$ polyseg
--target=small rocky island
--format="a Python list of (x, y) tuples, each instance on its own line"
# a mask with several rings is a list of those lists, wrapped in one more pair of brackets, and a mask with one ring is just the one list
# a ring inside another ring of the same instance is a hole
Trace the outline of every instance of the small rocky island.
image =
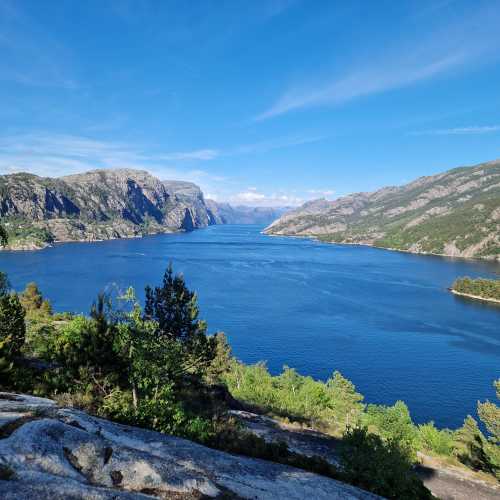
[(500, 280), (484, 279), (480, 278), (476, 279), (472, 279), (468, 277), (460, 278), (455, 281), (450, 289), (451, 292), (456, 295), (478, 300), (500, 304)]

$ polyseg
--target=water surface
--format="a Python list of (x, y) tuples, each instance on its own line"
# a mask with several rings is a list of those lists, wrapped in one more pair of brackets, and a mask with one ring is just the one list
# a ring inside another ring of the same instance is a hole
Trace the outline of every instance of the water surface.
[(500, 266), (486, 262), (457, 260), (400, 253), (366, 247), (331, 245), (305, 239), (270, 237), (260, 234), (261, 226), (214, 226), (191, 233), (153, 236), (142, 239), (63, 244), (42, 251), (0, 254), (0, 270), (6, 271), (16, 289), (22, 289), (29, 281), (36, 281), (58, 311), (87, 312), (93, 299), (101, 289), (134, 286), (141, 296), (145, 284), (159, 284), (166, 265), (172, 261), (176, 270), (184, 273), (190, 287), (198, 291), (202, 317), (208, 320), (210, 331), (225, 330), (237, 357), (246, 362), (265, 360), (273, 373), (286, 364), (302, 373), (325, 379), (336, 369), (353, 381), (369, 402), (391, 404), (400, 399), (406, 400), (417, 423), (433, 419), (440, 426), (459, 426), (467, 414), (474, 414), (477, 400), (495, 399), (492, 381), (500, 376), (500, 307), (455, 297), (446, 290), (456, 277), (465, 275), (491, 277), (500, 275)]

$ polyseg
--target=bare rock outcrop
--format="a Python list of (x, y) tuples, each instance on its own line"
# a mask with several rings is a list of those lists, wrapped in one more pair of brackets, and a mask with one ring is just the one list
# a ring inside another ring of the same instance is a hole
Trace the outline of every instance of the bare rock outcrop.
[(21, 395), (0, 393), (0, 497), (5, 500), (62, 499), (232, 498), (273, 499), (374, 499), (379, 497), (331, 479), (279, 464), (233, 455), (204, 447), (184, 439), (110, 422), (73, 409), (58, 408), (51, 400)]

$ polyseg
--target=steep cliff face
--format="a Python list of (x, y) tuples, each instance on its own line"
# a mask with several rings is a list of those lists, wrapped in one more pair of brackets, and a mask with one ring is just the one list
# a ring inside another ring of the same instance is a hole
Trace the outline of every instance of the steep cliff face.
[(192, 183), (173, 181), (161, 181), (145, 171), (123, 169), (119, 170), (99, 170), (58, 178), (44, 178), (24, 173), (0, 176), (0, 215), (7, 229), (11, 234), (11, 248), (37, 248), (53, 241), (92, 240), (139, 236), (146, 234), (184, 230), (188, 231), (215, 223), (207, 208), (201, 190)]
[(317, 200), (284, 215), (265, 230), (267, 234), (317, 237), (323, 240), (340, 243), (366, 244), (418, 253), (426, 253), (462, 257), (473, 257), (500, 260), (500, 160), (471, 167), (457, 168), (435, 176), (423, 177), (401, 187), (387, 187), (371, 193), (356, 193), (333, 201)]

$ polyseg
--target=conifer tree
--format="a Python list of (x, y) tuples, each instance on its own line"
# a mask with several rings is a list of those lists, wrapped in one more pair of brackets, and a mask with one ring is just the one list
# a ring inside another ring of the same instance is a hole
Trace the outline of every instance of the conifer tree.
[(206, 369), (215, 356), (216, 341), (214, 337), (207, 337), (207, 324), (198, 318), (199, 312), (196, 293), (189, 290), (182, 275), (174, 275), (171, 263), (164, 274), (162, 285), (153, 289), (149, 285), (146, 289), (146, 298), (144, 312), (144, 321), (154, 321), (157, 326), (155, 332), (157, 338), (167, 342), (172, 354), (170, 372), (173, 377), (181, 376), (186, 374), (199, 375)]
[(0, 223), (0, 246), (6, 246), (8, 243), (8, 236), (6, 231), (4, 227)]

